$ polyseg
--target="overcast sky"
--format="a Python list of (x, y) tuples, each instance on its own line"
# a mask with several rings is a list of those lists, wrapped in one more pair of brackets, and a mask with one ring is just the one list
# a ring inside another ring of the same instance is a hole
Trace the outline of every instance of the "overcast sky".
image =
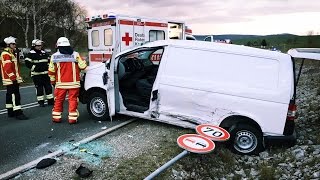
[(87, 10), (89, 16), (103, 14), (110, 12), (121, 14), (162, 18), (170, 20), (177, 20), (184, 21), (193, 30), (193, 34), (249, 34), (264, 35), (271, 34), (290, 33), (300, 35), (305, 35), (312, 31), (316, 34), (320, 35), (320, 0), (103, 0), (74, 0)]

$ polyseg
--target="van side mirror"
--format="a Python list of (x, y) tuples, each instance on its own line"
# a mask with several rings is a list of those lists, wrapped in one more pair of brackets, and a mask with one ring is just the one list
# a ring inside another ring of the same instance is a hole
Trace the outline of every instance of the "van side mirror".
[(108, 72), (104, 72), (102, 77), (103, 81), (103, 84), (106, 85), (108, 80)]
[(158, 90), (154, 90), (156, 91), (152, 91), (152, 99), (150, 100), (155, 101), (157, 98), (158, 100)]
[[(106, 68), (110, 70), (110, 61), (106, 63)], [(106, 61), (105, 60), (105, 62), (106, 62)]]

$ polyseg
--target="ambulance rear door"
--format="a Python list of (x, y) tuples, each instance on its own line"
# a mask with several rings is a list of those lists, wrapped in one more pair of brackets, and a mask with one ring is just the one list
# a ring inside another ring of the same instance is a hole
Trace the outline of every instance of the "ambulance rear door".
[(119, 27), (120, 49), (119, 53), (120, 52), (134, 46), (134, 25), (135, 19), (129, 18), (125, 18), (127, 19), (119, 19), (118, 21)]
[(115, 20), (113, 19), (104, 19), (103, 21), (95, 22), (91, 23), (91, 27), (88, 30), (88, 37), (89, 57), (89, 61), (90, 65), (97, 63), (105, 62), (110, 60), (112, 52), (114, 47), (116, 35), (116, 27)]
[(134, 46), (140, 46), (144, 44), (145, 42), (145, 34), (144, 32), (145, 22), (140, 19), (137, 19), (134, 23), (134, 37), (133, 35), (134, 41)]
[(170, 22), (168, 23), (169, 35), (169, 39), (175, 39), (184, 40), (185, 38), (185, 23), (181, 22)]

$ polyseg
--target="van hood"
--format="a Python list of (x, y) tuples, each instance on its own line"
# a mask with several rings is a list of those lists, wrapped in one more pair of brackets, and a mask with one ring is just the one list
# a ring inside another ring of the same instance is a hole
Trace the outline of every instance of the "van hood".
[(320, 60), (320, 48), (294, 48), (296, 49), (291, 49), (286, 53), (288, 54), (295, 58), (302, 58), (307, 59)]
[(86, 73), (89, 74), (101, 74), (105, 71), (106, 67), (105, 68), (106, 64), (104, 63), (101, 63), (97, 64), (91, 65), (86, 68)]

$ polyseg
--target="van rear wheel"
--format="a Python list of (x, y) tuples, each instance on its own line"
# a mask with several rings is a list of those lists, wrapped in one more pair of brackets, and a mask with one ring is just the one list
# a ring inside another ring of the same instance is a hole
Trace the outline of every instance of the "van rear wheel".
[(262, 132), (253, 126), (252, 125), (242, 124), (237, 124), (232, 126), (229, 130), (230, 136), (231, 136), (229, 142), (230, 147), (235, 153), (245, 155), (256, 155), (260, 153), (264, 148), (263, 143), (263, 137)]
[(105, 94), (98, 92), (93, 92), (93, 93), (89, 95), (89, 98), (87, 104), (87, 110), (89, 114), (92, 119), (100, 121), (104, 121), (109, 120), (109, 113), (107, 101), (107, 98)]

